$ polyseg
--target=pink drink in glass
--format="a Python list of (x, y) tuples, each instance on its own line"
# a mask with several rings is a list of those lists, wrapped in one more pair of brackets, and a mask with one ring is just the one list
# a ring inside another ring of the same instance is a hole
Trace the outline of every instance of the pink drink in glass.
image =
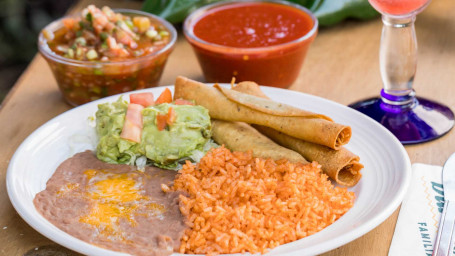
[(371, 117), (388, 129), (404, 144), (414, 144), (429, 141), (440, 137), (447, 133), (455, 125), (455, 117), (453, 112), (445, 105), (416, 96), (413, 86), (416, 71), (417, 57), (417, 43), (414, 25), (416, 15), (420, 12), (429, 4), (430, 0), (369, 0), (371, 5), (382, 14), (383, 27), (380, 48), (380, 68), (383, 85), (381, 96), (359, 101), (349, 106)]
[(427, 4), (430, 0), (369, 0), (370, 3), (380, 12), (389, 14), (399, 16), (413, 12), (419, 9)]

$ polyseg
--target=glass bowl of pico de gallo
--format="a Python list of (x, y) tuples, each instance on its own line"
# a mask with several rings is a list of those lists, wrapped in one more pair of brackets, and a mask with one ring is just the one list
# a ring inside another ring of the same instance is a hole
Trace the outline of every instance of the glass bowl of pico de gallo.
[(125, 9), (112, 9), (106, 6), (101, 8), (90, 5), (76, 15), (68, 16), (55, 21), (44, 28), (41, 32), (38, 39), (38, 47), (41, 54), (47, 61), (52, 71), (65, 100), (71, 105), (76, 106), (104, 97), (134, 90), (157, 86), (168, 57), (172, 51), (177, 38), (177, 33), (174, 27), (168, 22), (154, 15), (140, 11)]

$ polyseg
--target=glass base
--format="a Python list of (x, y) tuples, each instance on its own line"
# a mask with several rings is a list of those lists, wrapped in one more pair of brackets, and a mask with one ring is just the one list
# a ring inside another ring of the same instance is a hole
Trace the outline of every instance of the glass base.
[(367, 115), (380, 123), (395, 135), (399, 139), (402, 144), (415, 144), (430, 141), (440, 137), (450, 131), (454, 125), (454, 113), (448, 107), (432, 101), (418, 97), (414, 98), (412, 103), (405, 106), (393, 105), (384, 102), (381, 98), (377, 97), (354, 103), (348, 106)]

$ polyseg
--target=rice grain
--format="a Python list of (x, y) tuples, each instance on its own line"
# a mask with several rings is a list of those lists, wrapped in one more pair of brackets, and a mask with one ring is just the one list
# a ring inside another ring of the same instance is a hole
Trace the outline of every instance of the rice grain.
[(353, 206), (355, 196), (353, 192), (349, 192), (346, 188), (334, 187), (326, 175), (322, 173), (320, 166), (315, 162), (306, 165), (300, 164), (292, 164), (285, 160), (276, 161), (269, 159), (253, 158), (251, 152), (231, 152), (223, 146), (209, 151), (197, 165), (187, 162), (179, 172), (173, 186), (173, 190), (184, 190), (188, 196), (180, 195), (181, 210), (191, 228), (187, 230), (180, 247), (180, 253), (215, 254), (251, 252), (249, 253), (264, 253), (274, 247), (300, 239), (320, 231), (338, 219)]

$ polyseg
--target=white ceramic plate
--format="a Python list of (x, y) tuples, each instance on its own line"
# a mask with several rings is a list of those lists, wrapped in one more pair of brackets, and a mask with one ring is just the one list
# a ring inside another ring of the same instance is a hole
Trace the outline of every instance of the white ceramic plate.
[[(409, 157), (401, 144), (390, 132), (373, 120), (358, 112), (340, 104), (321, 98), (297, 92), (277, 88), (263, 87), (263, 91), (274, 100), (330, 116), (336, 122), (351, 125), (353, 136), (347, 148), (359, 155), (365, 167), (362, 171), (363, 176), (360, 182), (350, 190), (356, 192), (355, 206), (337, 221), (320, 232), (297, 241), (280, 246), (272, 250), (268, 255), (313, 255), (331, 250), (354, 240), (376, 227), (394, 212), (401, 202), (410, 182), (411, 167)], [(75, 153), (88, 149), (94, 149), (92, 142), (95, 138), (94, 128), (90, 126), (89, 117), (94, 115), (99, 103), (116, 100), (119, 96), (112, 96), (76, 108), (59, 115), (42, 126), (34, 132), (20, 145), (10, 162), (7, 173), (7, 190), (12, 204), (25, 221), (46, 237), (72, 250), (89, 255), (127, 255), (100, 248), (77, 239), (58, 229), (39, 214), (33, 204), (34, 195), (45, 189), (46, 183), (60, 163)], [(143, 90), (159, 95), (164, 87)]]

